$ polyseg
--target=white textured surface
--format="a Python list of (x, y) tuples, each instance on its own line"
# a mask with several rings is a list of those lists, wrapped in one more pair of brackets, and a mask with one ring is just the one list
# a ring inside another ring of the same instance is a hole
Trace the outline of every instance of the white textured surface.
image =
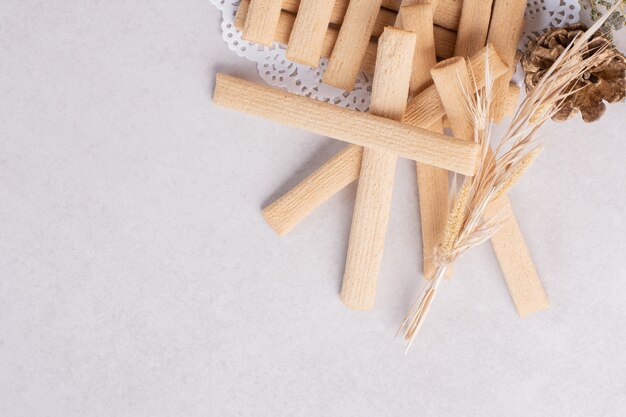
[(346, 310), (338, 298), (355, 187), (341, 193), (285, 238), (277, 238), (261, 218), (260, 207), (316, 167), (341, 146), (333, 141), (212, 106), (210, 97), (216, 70), (257, 80), (255, 65), (232, 54), (220, 39), (219, 13), (207, 0), (133, 2), (3, 0), (0, 5), (0, 415), (4, 417), (93, 416), (477, 416), (623, 417), (626, 413), (626, 253), (624, 139), (626, 105), (613, 105), (600, 123), (588, 126), (578, 121), (547, 127), (548, 149), (511, 195), (521, 224), (552, 303), (551, 309), (522, 321), (518, 319), (488, 244), (462, 257), (456, 265), (457, 277), (445, 283), (418, 341), (407, 357), (393, 335), (418, 286), (419, 229), (412, 163), (400, 162), (377, 308), (365, 314)]

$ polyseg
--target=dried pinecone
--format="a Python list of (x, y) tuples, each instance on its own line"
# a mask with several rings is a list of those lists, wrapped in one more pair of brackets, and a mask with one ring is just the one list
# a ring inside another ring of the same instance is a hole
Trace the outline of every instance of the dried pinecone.
[[(598, 120), (604, 113), (606, 109), (605, 101), (612, 103), (623, 100), (626, 96), (626, 57), (611, 45), (602, 52), (605, 57), (600, 64), (584, 74), (571, 87), (576, 92), (567, 98), (560, 109), (552, 118), (556, 121), (564, 121), (581, 111), (584, 122), (592, 122)], [(576, 36), (587, 30), (585, 25), (578, 23), (572, 25), (550, 30), (541, 36), (529, 42), (527, 50), (522, 59), (522, 67), (526, 73), (525, 80), (527, 93), (534, 87), (557, 58)], [(593, 51), (602, 46), (611, 44), (611, 40), (597, 33), (589, 40), (588, 51)]]

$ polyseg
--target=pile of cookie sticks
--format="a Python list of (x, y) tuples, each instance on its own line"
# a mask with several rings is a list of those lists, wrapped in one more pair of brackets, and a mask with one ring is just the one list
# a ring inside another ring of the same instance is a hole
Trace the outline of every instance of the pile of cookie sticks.
[[(463, 92), (476, 92), (484, 87), (486, 64), (494, 77), (493, 119), (497, 122), (512, 112), (518, 100), (519, 88), (510, 82), (516, 63), (516, 53), (524, 22), (525, 0), (403, 0), (326, 0), (241, 0), (236, 22), (246, 40), (266, 45), (278, 42), (286, 45), (288, 59), (317, 68), (321, 58), (329, 58), (322, 82), (347, 90), (352, 89), (360, 70), (374, 75), (369, 113), (363, 113), (263, 86), (222, 74), (217, 75), (214, 102), (218, 105), (263, 117), (349, 143), (345, 148), (297, 185), (263, 210), (264, 217), (279, 235), (285, 235), (317, 207), (347, 185), (359, 179), (340, 298), (349, 308), (367, 310), (374, 306), (377, 281), (383, 252), (397, 157), (406, 157), (416, 162), (423, 246), (424, 277), (431, 280), (435, 267), (433, 261), (435, 249), (440, 244), (450, 206), (448, 171), (468, 176), (474, 175), (478, 162), (479, 147), (473, 140), (474, 127), (464, 107)], [(547, 308), (548, 302), (508, 199), (505, 195), (489, 208), (490, 215), (501, 215), (505, 222), (491, 241), (518, 313), (522, 316)], [(443, 129), (450, 126), (454, 136), (445, 136)]]

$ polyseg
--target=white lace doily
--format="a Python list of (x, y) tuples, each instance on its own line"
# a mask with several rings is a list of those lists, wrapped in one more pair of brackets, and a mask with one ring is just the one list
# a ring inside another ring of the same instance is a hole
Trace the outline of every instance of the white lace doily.
[[(239, 55), (257, 63), (258, 73), (267, 84), (284, 88), (291, 92), (329, 102), (345, 107), (353, 108), (360, 111), (366, 111), (369, 105), (371, 88), (371, 81), (365, 73), (361, 72), (358, 77), (353, 91), (349, 93), (321, 83), (321, 79), (327, 60), (322, 58), (319, 68), (313, 69), (307, 66), (290, 62), (286, 57), (285, 47), (276, 43), (271, 48), (251, 43), (242, 39), (241, 34), (234, 26), (236, 12), (239, 4), (239, 0), (210, 0), (216, 7), (222, 11), (222, 22), (223, 38), (230, 48)], [(525, 31), (520, 43), (520, 49), (524, 49), (529, 39), (534, 37), (548, 27), (557, 27), (577, 22), (580, 14), (580, 5), (577, 0), (532, 0), (527, 2)]]

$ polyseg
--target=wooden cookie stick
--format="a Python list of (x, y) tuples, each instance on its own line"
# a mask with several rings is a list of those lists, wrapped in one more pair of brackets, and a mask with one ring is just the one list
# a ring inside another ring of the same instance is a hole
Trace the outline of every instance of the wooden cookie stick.
[(410, 87), (409, 92), (411, 98), (416, 96), (432, 83), (430, 75), (430, 68), (436, 64), (436, 57), (434, 35), (432, 28), (433, 4), (437, 2), (434, 0), (404, 0), (403, 4), (408, 4), (401, 7), (396, 23), (396, 26), (416, 34), (419, 40), (416, 44), (412, 65), (412, 69)]
[[(528, 314), (548, 307), (548, 301), (535, 268), (508, 197), (504, 195), (497, 200), (486, 212), (486, 216), (492, 216), (497, 215), (504, 219), (503, 227), (490, 239), (518, 312), (522, 317)], [(473, 123), (469, 116), (466, 107), (466, 99), (462, 91), (471, 91), (472, 81), (464, 58), (457, 57), (449, 59), (438, 64), (431, 70), (433, 79), (449, 118), (453, 132), (458, 137), (473, 141), (474, 131)]]
[[(488, 39), (498, 51), (507, 66), (512, 67), (515, 63), (515, 57), (522, 32), (524, 21), (524, 16), (526, 5), (526, 0), (494, 0), (493, 12), (489, 30)], [(497, 79), (494, 84), (494, 95), (492, 105), (494, 121), (499, 122), (504, 116), (504, 105), (506, 89), (510, 80), (510, 76), (506, 75)]]
[(454, 133), (464, 140), (473, 142), (474, 136), (474, 126), (467, 108), (467, 98), (465, 95), (467, 91), (472, 91), (473, 82), (471, 78), (465, 58), (461, 57), (454, 57), (441, 62), (431, 68), (431, 74), (433, 81), (448, 117), (449, 122)]
[(342, 189), (359, 178), (361, 167), (363, 148), (356, 145), (348, 145), (334, 157), (329, 160), (308, 177), (302, 181), (295, 187), (263, 209), (263, 215), (268, 224), (281, 236), (285, 235), (291, 230), (304, 218), (325, 201), (329, 195), (334, 195)]
[(357, 75), (360, 70), (367, 47), (370, 41), (375, 21), (380, 9), (381, 0), (351, 0), (349, 4), (334, 47), (322, 79), (324, 83), (349, 91), (353, 89)]
[(513, 209), (507, 196), (502, 196), (493, 202), (486, 210), (486, 216), (507, 216), (505, 221), (496, 235), (492, 237), (492, 243), (510, 293), (517, 311), (522, 318), (532, 313), (549, 308), (549, 302), (531, 257), (530, 253), (515, 217)]
[[(456, 33), (434, 25), (435, 40), (437, 55), (443, 58), (449, 57), (453, 55), (454, 47), (456, 40)], [(295, 17), (289, 13), (281, 12), (278, 26), (275, 37), (275, 41), (285, 45), (289, 42), (289, 38), (295, 21)], [(361, 69), (367, 73), (373, 74), (375, 65), (377, 43), (373, 42), (368, 43), (363, 60)], [(322, 46), (321, 56), (325, 58), (330, 57), (339, 33), (337, 29), (328, 27)], [(236, 29), (241, 29), (245, 22), (248, 11), (249, 0), (241, 0), (239, 8), (236, 16), (235, 25)]]
[[(432, 277), (435, 271), (434, 256), (436, 247), (441, 244), (449, 210), (448, 171), (443, 169), (420, 163), (416, 163), (417, 178), (422, 240), (423, 266), (423, 275), (428, 279)], [(403, 28), (416, 33), (419, 40), (416, 44), (411, 81), (411, 96), (415, 96), (432, 82), (430, 70), (436, 63), (434, 40), (432, 26), (433, 6), (427, 0), (412, 6), (402, 6), (398, 16)], [(442, 119), (429, 126), (432, 131), (443, 133)], [(448, 268), (448, 277), (452, 272), (452, 268)]]
[[(318, 206), (335, 194), (348, 184), (357, 179), (360, 171), (361, 160), (354, 159), (354, 149), (352, 153), (343, 151), (333, 157), (325, 164), (304, 180), (264, 209), (263, 213), (266, 219), (272, 219), (270, 225), (280, 233), (285, 234), (301, 221)], [(435, 88), (432, 84), (417, 96), (410, 100), (405, 114), (404, 123), (409, 116), (412, 125), (428, 128), (439, 121), (446, 114)], [(499, 58), (494, 49), (484, 48), (470, 60), (478, 88), (484, 87), (485, 61), (487, 57), (495, 77), (501, 75), (507, 71), (507, 67)]]
[(463, 0), (462, 10), (459, 25), (455, 50), (455, 56), (467, 57), (472, 55), (485, 46), (489, 29), (493, 0)]
[(214, 95), (214, 104), (259, 116), (291, 126), (350, 143), (392, 153), (398, 156), (438, 166), (466, 175), (474, 175), (479, 149), (478, 145), (453, 138), (372, 114), (359, 112), (265, 86), (253, 83), (223, 74), (217, 73)]
[(275, 38), (275, 35), (281, 11), (282, 0), (251, 0), (251, 2), (242, 32), (242, 37), (247, 40), (264, 45), (271, 46)]
[(329, 25), (331, 14), (335, 0), (301, 0), (292, 30), (290, 36), (287, 49), (287, 58), (292, 61), (306, 65), (315, 68), (319, 65), (324, 39)]
[[(346, 264), (340, 296), (344, 304), (350, 308), (362, 310), (370, 309), (374, 306), (378, 276), (382, 259), (391, 203), (397, 156), (391, 153), (366, 147), (363, 151), (361, 171), (356, 198), (347, 254)], [(387, 27), (380, 39), (378, 50), (377, 65), (374, 75), (370, 112), (376, 115), (400, 121), (406, 109), (416, 37), (415, 33)]]

